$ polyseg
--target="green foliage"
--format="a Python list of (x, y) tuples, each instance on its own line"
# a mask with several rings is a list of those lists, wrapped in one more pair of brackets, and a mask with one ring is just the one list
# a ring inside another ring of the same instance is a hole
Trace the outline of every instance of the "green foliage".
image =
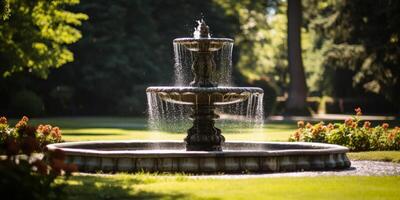
[(324, 50), (324, 58), (323, 65), (334, 69), (341, 68), (352, 70), (354, 73), (352, 77), (353, 85), (362, 87), (367, 91), (383, 95), (393, 102), (397, 102), (400, 97), (397, 90), (400, 88), (400, 71), (398, 65), (400, 58), (398, 51), (399, 44), (400, 26), (400, 2), (396, 1), (382, 1), (366, 0), (345, 1), (335, 0), (317, 1), (309, 0), (316, 6), (310, 17), (310, 23), (309, 27), (319, 31), (319, 35), (316, 41), (326, 41), (319, 47)]
[[(283, 4), (278, 1), (257, 1), (251, 0), (245, 1), (223, 0), (215, 0), (215, 2), (223, 7), (228, 15), (236, 17), (240, 23), (240, 31), (235, 37), (235, 45), (240, 47), (240, 55), (237, 67), (244, 76), (249, 80), (257, 80), (263, 77), (270, 77), (269, 80), (272, 84), (277, 85), (280, 93), (286, 88), (288, 83), (287, 60), (286, 51), (287, 47), (286, 40), (286, 27), (287, 21), (285, 13), (286, 11), (286, 4)], [(268, 8), (267, 13), (265, 8)]]
[(3, 20), (9, 19), (8, 18), (10, 13), (9, 0), (1, 0), (0, 3), (0, 21)]
[[(240, 23), (240, 32), (236, 35), (235, 40), (237, 46), (240, 46), (240, 57), (237, 66), (242, 74), (250, 80), (256, 80), (262, 77), (268, 77), (270, 83), (277, 86), (278, 94), (282, 95), (286, 92), (289, 84), (287, 53), (287, 18), (286, 14), (287, 8), (287, 2), (279, 0), (261, 1), (250, 0), (246, 1), (222, 0), (215, 0), (215, 2), (222, 6), (228, 15), (232, 15), (238, 18)], [(301, 43), (302, 47), (303, 63), (305, 69), (307, 85), (310, 92), (319, 94), (326, 90), (326, 81), (323, 77), (325, 70), (323, 66), (323, 51), (315, 47), (314, 41), (318, 35), (317, 31), (304, 26), (302, 29), (302, 39)], [(307, 2), (303, 3), (304, 7), (308, 6)]]
[(10, 15), (7, 20), (3, 21), (0, 25), (0, 72), (3, 77), (7, 77), (16, 72), (24, 71), (25, 70), (34, 73), (42, 78), (46, 78), (50, 68), (57, 68), (68, 62), (73, 61), (73, 54), (66, 46), (75, 42), (82, 37), (80, 32), (74, 27), (81, 25), (81, 21), (87, 19), (87, 15), (80, 13), (74, 13), (67, 10), (67, 6), (78, 4), (80, 0), (54, 0), (50, 1), (46, 0), (31, 1), (21, 0), (9, 0)]
[(290, 136), (289, 141), (319, 142), (343, 145), (347, 147), (352, 151), (388, 150), (400, 150), (400, 127), (396, 127), (391, 130), (388, 129), (389, 125), (384, 123), (375, 127), (371, 127), (371, 123), (369, 121), (365, 121), (363, 125), (359, 126), (362, 122), (358, 116), (361, 115), (361, 110), (358, 109), (357, 116), (348, 119), (343, 123), (338, 123), (325, 125), (321, 122), (314, 125), (307, 123), (305, 126), (303, 121), (298, 121), (298, 129), (294, 134)]
[(233, 37), (237, 23), (225, 15), (221, 8), (213, 4), (211, 0), (195, 1), (178, 0), (174, 1), (144, 0), (118, 0), (114, 1), (104, 0), (87, 0), (80, 3), (76, 8), (77, 12), (87, 13), (91, 19), (83, 23), (82, 30), (83, 38), (72, 47), (75, 57), (75, 61), (60, 69), (54, 71), (49, 78), (46, 90), (55, 91), (60, 87), (65, 88), (71, 88), (71, 100), (54, 99), (54, 95), (48, 98), (51, 105), (50, 112), (55, 113), (62, 103), (73, 114), (79, 114), (90, 115), (95, 114), (118, 115), (144, 115), (146, 110), (146, 97), (145, 88), (151, 85), (169, 85), (174, 82), (174, 64), (172, 40), (178, 37), (191, 37), (197, 20), (201, 18), (201, 13), (203, 13), (213, 35), (217, 37)]

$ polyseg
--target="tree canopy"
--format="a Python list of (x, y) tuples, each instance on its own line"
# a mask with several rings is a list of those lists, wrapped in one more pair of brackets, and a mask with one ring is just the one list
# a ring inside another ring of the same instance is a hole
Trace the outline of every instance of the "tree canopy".
[[(41, 110), (53, 115), (74, 115), (107, 114), (144, 115), (146, 106), (145, 88), (151, 85), (170, 85), (174, 82), (173, 77), (174, 69), (172, 39), (191, 36), (197, 20), (204, 17), (212, 32), (212, 36), (233, 38), (235, 42), (233, 59), (234, 63), (234, 82), (238, 85), (251, 85), (264, 86), (268, 89), (266, 97), (278, 95), (285, 96), (288, 92), (290, 80), (288, 63), (287, 24), (288, 0), (205, 0), (200, 1), (178, 0), (171, 1), (155, 0), (84, 0), (55, 0), (49, 1), (7, 0), (0, 3), (0, 90), (5, 98), (0, 98), (0, 110), (6, 113), (10, 110), (15, 110), (15, 105), (28, 99), (36, 104), (34, 111)], [(302, 0), (301, 51), (307, 86), (309, 96), (329, 96), (341, 98), (369, 98), (390, 100), (396, 106), (400, 96), (397, 91), (399, 87), (399, 16), (400, 10), (398, 1), (384, 0), (380, 1), (368, 0), (343, 1), (339, 0)]]
[(75, 13), (68, 10), (68, 6), (78, 4), (80, 0), (54, 0), (50, 1), (46, 0), (29, 1), (25, 0), (11, 0), (8, 2), (2, 1), (4, 5), (2, 10), (10, 10), (6, 12), (2, 12), (6, 18), (0, 23), (0, 72), (3, 77), (9, 76), (13, 73), (26, 70), (46, 79), (50, 68), (57, 68), (66, 63), (73, 61), (73, 53), (68, 49), (67, 45), (77, 41), (82, 37), (81, 32), (74, 27), (81, 25), (81, 21), (87, 19), (87, 15), (80, 13)]

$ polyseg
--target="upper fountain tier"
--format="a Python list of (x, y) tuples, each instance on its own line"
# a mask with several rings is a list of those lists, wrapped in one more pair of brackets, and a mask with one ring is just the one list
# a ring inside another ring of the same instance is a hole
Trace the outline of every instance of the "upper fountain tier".
[[(185, 71), (190, 68), (193, 80), (189, 85), (184, 84), (185, 87), (150, 87), (146, 90), (148, 93), (155, 94), (164, 101), (176, 104), (193, 105), (224, 105), (237, 103), (245, 101), (252, 96), (258, 96), (264, 93), (261, 88), (247, 87), (218, 87), (218, 82), (221, 77), (230, 77), (230, 72), (231, 62), (231, 57), (232, 49), (223, 49), (228, 45), (233, 46), (233, 40), (228, 38), (210, 38), (209, 28), (203, 20), (200, 20), (193, 34), (194, 38), (178, 38), (174, 40), (174, 46), (177, 45), (186, 51), (191, 52), (188, 54), (179, 54), (179, 52), (175, 52), (177, 57), (175, 65), (182, 68), (176, 71)], [(183, 74), (178, 74), (177, 78), (182, 78)], [(187, 63), (181, 61), (183, 60), (188, 61)], [(224, 62), (217, 62), (215, 60)]]
[(184, 45), (189, 51), (200, 52), (209, 52), (218, 51), (222, 47), (224, 43), (233, 43), (233, 40), (229, 38), (211, 38), (209, 31), (209, 27), (206, 24), (204, 20), (200, 20), (199, 22), (198, 20), (198, 25), (193, 34), (195, 36), (192, 38), (178, 38), (173, 41), (175, 43)]

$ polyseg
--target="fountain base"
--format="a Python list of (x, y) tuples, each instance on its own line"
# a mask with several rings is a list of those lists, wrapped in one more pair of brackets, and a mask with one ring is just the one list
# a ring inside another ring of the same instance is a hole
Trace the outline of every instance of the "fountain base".
[(81, 172), (94, 172), (98, 171), (107, 172), (138, 172), (142, 171), (153, 172), (169, 172), (200, 173), (223, 173), (227, 174), (244, 173), (264, 173), (298, 171), (333, 170), (349, 168), (351, 164), (346, 155), (347, 148), (337, 145), (317, 143), (264, 142), (227, 142), (222, 145), (223, 151), (185, 151), (185, 143), (176, 141), (93, 141), (91, 142), (71, 142), (54, 144), (48, 145), (49, 152), (59, 148), (65, 152), (67, 162), (76, 164)]

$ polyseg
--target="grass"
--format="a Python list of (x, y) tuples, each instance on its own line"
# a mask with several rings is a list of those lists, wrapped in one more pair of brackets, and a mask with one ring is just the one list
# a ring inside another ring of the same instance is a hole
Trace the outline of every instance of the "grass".
[[(132, 118), (110, 117), (75, 117), (67, 118), (64, 117), (60, 118), (43, 118), (31, 119), (30, 122), (32, 125), (43, 124), (50, 124), (62, 128), (63, 138), (66, 141), (106, 140), (126, 140), (130, 139), (143, 140), (182, 140), (186, 135), (186, 133), (182, 133), (160, 132), (152, 131), (147, 128), (147, 121), (143, 118)], [(273, 123), (267, 124), (261, 129), (239, 128), (224, 128), (223, 133), (227, 140), (244, 140), (267, 141), (287, 141), (290, 134), (292, 134), (294, 129), (296, 129), (296, 123)], [(15, 124), (17, 120), (10, 120), (11, 124)]]
[[(400, 176), (382, 177), (359, 177), (354, 176), (340, 177), (293, 177), (238, 179), (192, 179), (183, 175), (124, 174), (108, 175), (101, 174), (95, 175), (87, 175), (79, 174), (74, 176), (69, 180), (66, 188), (70, 198), (78, 200), (83, 199), (189, 199), (211, 199), (215, 200), (232, 199), (316, 199), (398, 199), (400, 192), (397, 187), (400, 183)], [(146, 140), (162, 140), (166, 139), (181, 140), (185, 137), (186, 133), (157, 132), (148, 130), (146, 120), (142, 118), (87, 117), (79, 117), (75, 118), (49, 118), (31, 119), (31, 124), (51, 124), (61, 127), (64, 140), (69, 141), (100, 140), (125, 140), (129, 139)], [(280, 123), (266, 123), (262, 129), (256, 130), (241, 128), (224, 128), (223, 133), (227, 140), (285, 141), (296, 128), (296, 123), (292, 122)], [(392, 151), (384, 152), (370, 152), (348, 153), (349, 157), (354, 160), (374, 160), (400, 162), (400, 152)], [(14, 123), (18, 120), (9, 120)]]
[[(186, 135), (186, 133), (182, 133), (160, 132), (152, 131), (147, 128), (147, 122), (145, 118), (102, 117), (62, 117), (58, 118), (43, 118), (31, 119), (30, 122), (32, 125), (43, 124), (50, 124), (61, 127), (64, 141), (78, 141), (101, 140), (127, 140), (131, 139), (140, 140), (182, 140)], [(227, 140), (242, 140), (265, 141), (287, 141), (288, 137), (297, 129), (295, 122), (275, 122), (271, 123), (266, 123), (262, 129), (252, 129), (228, 127), (223, 129), (223, 133)], [(376, 151), (372, 152), (353, 152), (347, 155), (353, 160), (368, 160), (383, 161), (400, 162), (400, 151)], [(17, 123), (16, 119), (10, 121), (11, 124)]]
[(74, 176), (68, 183), (67, 192), (71, 199), (81, 200), (104, 199), (207, 199), (220, 200), (227, 199), (231, 200), (236, 199), (250, 199), (254, 200), (261, 199), (327, 199), (339, 199), (343, 200), (350, 199), (361, 199), (365, 200), (376, 199), (398, 199), (400, 195), (398, 188), (400, 184), (400, 176), (384, 177), (313, 177), (271, 178), (235, 179), (193, 179), (180, 175), (172, 176), (137, 174), (139, 175), (118, 174), (109, 176)]
[(367, 160), (380, 161), (384, 161), (395, 162), (400, 163), (400, 151), (370, 151), (366, 152), (352, 152), (347, 154), (351, 160)]

